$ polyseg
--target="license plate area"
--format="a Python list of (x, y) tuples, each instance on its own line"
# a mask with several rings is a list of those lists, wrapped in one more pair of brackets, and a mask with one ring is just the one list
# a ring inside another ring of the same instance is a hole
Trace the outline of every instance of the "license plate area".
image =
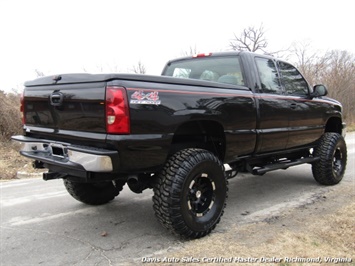
[(57, 144), (52, 144), (50, 145), (52, 156), (59, 158), (62, 158), (63, 159), (67, 157), (67, 150), (63, 145)]

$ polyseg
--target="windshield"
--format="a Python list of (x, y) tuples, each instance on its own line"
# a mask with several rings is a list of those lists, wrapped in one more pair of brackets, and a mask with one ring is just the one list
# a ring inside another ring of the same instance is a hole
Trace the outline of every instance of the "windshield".
[(168, 76), (180, 78), (198, 79), (203, 80), (211, 81), (236, 85), (245, 85), (244, 82), (243, 77), (240, 66), (239, 60), (237, 56), (231, 57), (209, 57), (195, 58), (188, 60), (187, 59), (173, 62), (169, 65), (168, 65), (163, 74), (164, 76)]

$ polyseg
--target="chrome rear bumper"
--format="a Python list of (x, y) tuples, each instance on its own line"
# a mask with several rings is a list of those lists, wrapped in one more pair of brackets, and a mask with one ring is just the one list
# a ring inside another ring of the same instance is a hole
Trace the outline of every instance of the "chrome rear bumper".
[(113, 172), (113, 158), (118, 159), (118, 152), (104, 149), (100, 149), (93, 147), (74, 145), (68, 143), (52, 141), (51, 140), (39, 139), (18, 135), (20, 136), (13, 136), (12, 140), (16, 141), (21, 143), (21, 147), (20, 152), (23, 156), (49, 164), (80, 170), (84, 170), (90, 172)]

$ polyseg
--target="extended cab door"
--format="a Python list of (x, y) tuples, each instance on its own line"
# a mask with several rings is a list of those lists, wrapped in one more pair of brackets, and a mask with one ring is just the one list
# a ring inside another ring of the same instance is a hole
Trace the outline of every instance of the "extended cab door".
[(278, 64), (282, 85), (285, 92), (285, 98), (288, 103), (289, 108), (288, 112), (289, 116), (289, 136), (286, 148), (291, 148), (309, 144), (317, 140), (322, 135), (324, 122), (323, 119), (326, 109), (327, 104), (316, 99), (312, 99), (309, 97), (310, 93), (310, 89), (307, 82), (295, 67), (285, 62), (279, 61)]
[(258, 123), (257, 128), (258, 136), (258, 143), (255, 152), (260, 153), (285, 149), (287, 144), (288, 136), (288, 119), (290, 107), (290, 103), (285, 99), (280, 82), (279, 75), (276, 65), (276, 63), (273, 59), (265, 57), (254, 57), (255, 63), (259, 77), (259, 81), (257, 81), (259, 89), (255, 95), (259, 106), (258, 111)]

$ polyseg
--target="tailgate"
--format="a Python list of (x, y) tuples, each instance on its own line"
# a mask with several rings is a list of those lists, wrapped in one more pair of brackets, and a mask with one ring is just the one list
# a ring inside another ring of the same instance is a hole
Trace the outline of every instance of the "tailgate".
[(102, 81), (96, 82), (74, 82), (62, 84), (38, 84), (26, 84), (24, 95), (24, 116), (26, 126), (39, 127), (60, 130), (81, 131), (102, 133), (106, 133), (105, 116), (105, 90), (106, 82)]

